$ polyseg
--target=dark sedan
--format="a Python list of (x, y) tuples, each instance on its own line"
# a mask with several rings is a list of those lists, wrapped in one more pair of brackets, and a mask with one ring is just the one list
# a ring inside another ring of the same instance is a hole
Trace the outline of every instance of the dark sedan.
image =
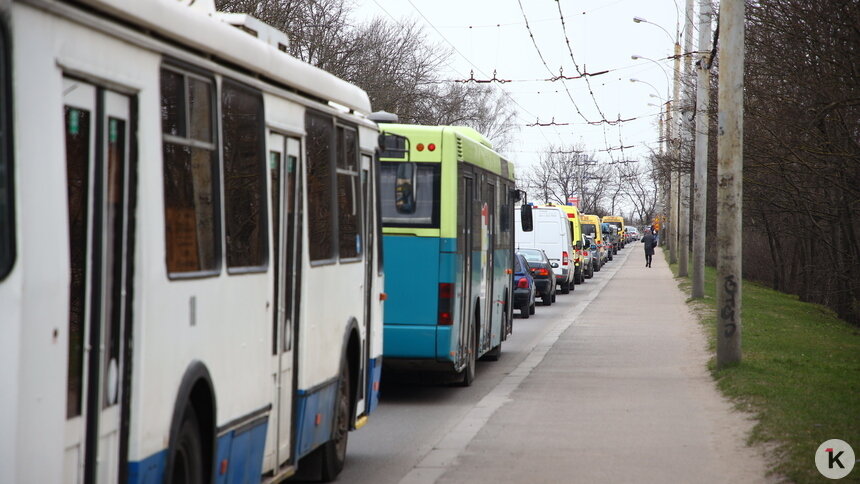
[(525, 258), (529, 266), (537, 288), (537, 292), (541, 299), (543, 305), (548, 306), (555, 302), (556, 296), (556, 285), (554, 279), (552, 266), (545, 252), (539, 249), (520, 249), (516, 252)]
[(521, 317), (527, 319), (535, 312), (535, 303), (536, 289), (529, 265), (523, 256), (515, 254), (514, 272), (514, 307), (520, 310)]

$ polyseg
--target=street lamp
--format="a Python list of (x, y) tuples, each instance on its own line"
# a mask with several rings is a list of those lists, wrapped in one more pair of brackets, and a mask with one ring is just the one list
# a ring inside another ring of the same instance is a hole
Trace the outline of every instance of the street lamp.
[(660, 98), (659, 94), (659, 90), (653, 85), (652, 84), (645, 81), (640, 80), (636, 78), (631, 78), (628, 80), (632, 83), (636, 83), (637, 82), (645, 84), (649, 86), (653, 89), (654, 89), (657, 94), (657, 97)]
[(667, 85), (667, 98), (668, 96), (669, 86), (671, 86), (668, 75), (664, 67), (660, 63), (653, 59), (635, 54), (630, 57), (634, 60), (644, 59), (649, 61), (653, 63), (659, 67), (663, 73), (666, 79)]
[(667, 30), (658, 24), (647, 20), (641, 17), (636, 16), (632, 18), (635, 23), (645, 23), (653, 25), (659, 28), (664, 31), (673, 43), (677, 43), (677, 38), (672, 36)]
[[(669, 231), (669, 237), (663, 240), (670, 242), (669, 249), (669, 263), (675, 263), (678, 257), (679, 229), (681, 193), (680, 187), (682, 174), (676, 170), (672, 170), (669, 187), (669, 202), (670, 210), (668, 227)], [(633, 17), (634, 23), (647, 23), (662, 29), (674, 44), (674, 71), (673, 94), (671, 98), (676, 105), (675, 110), (679, 106), (681, 69), (680, 60), (681, 56), (680, 35), (680, 11), (676, 1), (676, 33), (674, 37), (664, 28), (660, 25), (640, 17)], [(667, 108), (667, 141), (673, 139), (681, 139), (680, 127), (677, 120)], [(680, 142), (671, 149), (674, 158), (680, 159)]]

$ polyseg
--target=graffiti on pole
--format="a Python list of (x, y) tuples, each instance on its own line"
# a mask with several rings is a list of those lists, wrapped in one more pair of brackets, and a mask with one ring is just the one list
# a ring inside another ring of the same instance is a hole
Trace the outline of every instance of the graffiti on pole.
[(735, 332), (737, 328), (737, 324), (735, 319), (736, 297), (738, 290), (738, 286), (734, 275), (729, 275), (724, 278), (724, 284), (723, 286), (726, 296), (723, 307), (721, 308), (720, 315), (724, 325), (724, 333), (725, 337), (731, 337)]

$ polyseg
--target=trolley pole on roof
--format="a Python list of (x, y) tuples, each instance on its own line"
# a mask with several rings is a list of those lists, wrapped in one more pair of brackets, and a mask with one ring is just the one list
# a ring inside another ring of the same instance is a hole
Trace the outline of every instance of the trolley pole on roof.
[(709, 123), (709, 92), (710, 74), (709, 55), (711, 39), (711, 0), (700, 0), (699, 5), (700, 16), (699, 25), (699, 39), (697, 71), (697, 84), (695, 146), (694, 199), (693, 228), (692, 232), (693, 244), (692, 298), (704, 298), (704, 275), (707, 223), (706, 225), (707, 203), (707, 178)]
[(741, 362), (742, 237), (743, 119), (744, 22), (744, 0), (723, 0), (720, 5), (719, 36), (720, 52), (718, 113), (717, 236), (718, 257), (717, 268), (717, 367), (721, 368)]

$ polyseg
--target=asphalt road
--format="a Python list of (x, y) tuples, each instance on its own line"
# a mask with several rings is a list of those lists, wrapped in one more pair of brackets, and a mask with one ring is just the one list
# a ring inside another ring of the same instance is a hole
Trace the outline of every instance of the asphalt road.
[(593, 277), (567, 295), (558, 294), (556, 303), (548, 307), (538, 304), (536, 314), (528, 319), (522, 319), (515, 313), (513, 333), (503, 345), (502, 355), (498, 362), (478, 362), (476, 381), (469, 388), (451, 386), (419, 376), (396, 381), (383, 378), (380, 406), (361, 430), (350, 433), (346, 466), (337, 481), (344, 483), (371, 483), (375, 484), (398, 483), (434, 449), (434, 445), (446, 437), (483, 398), (501, 383), (505, 376), (517, 367), (535, 347), (557, 324), (560, 318), (569, 317), (594, 298), (610, 276), (623, 264), (632, 249), (627, 248)]

